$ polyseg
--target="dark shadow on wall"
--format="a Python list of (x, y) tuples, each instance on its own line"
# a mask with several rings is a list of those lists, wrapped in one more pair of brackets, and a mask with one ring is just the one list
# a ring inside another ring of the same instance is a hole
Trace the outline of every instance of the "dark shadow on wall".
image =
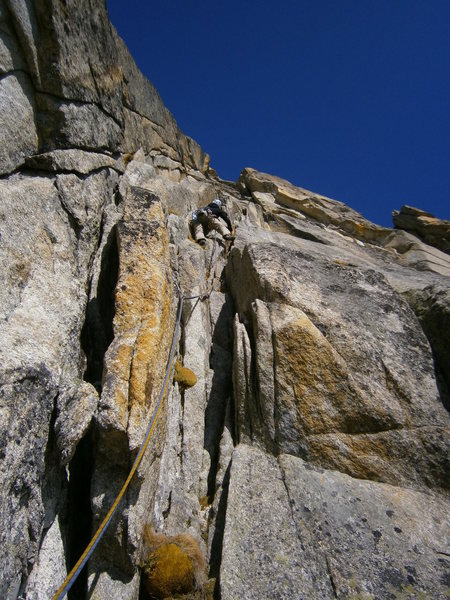
[(220, 571), (223, 546), (223, 539), (225, 527), (227, 505), (230, 479), (231, 461), (230, 461), (225, 474), (222, 485), (222, 490), (215, 522), (215, 529), (211, 547), (210, 570), (209, 576), (216, 579), (216, 583), (214, 593), (214, 600), (220, 600), (221, 596), (220, 587)]
[(204, 446), (210, 457), (210, 469), (208, 475), (208, 504), (212, 504), (216, 494), (220, 494), (217, 512), (215, 516), (215, 527), (210, 556), (210, 569), (209, 576), (216, 579), (214, 598), (220, 598), (220, 592), (219, 578), (228, 494), (230, 463), (227, 468), (222, 481), (217, 480), (219, 462), (220, 458), (220, 442), (225, 429), (228, 429), (235, 444), (234, 406), (233, 401), (232, 377), (233, 343), (233, 328), (234, 308), (230, 294), (226, 294), (224, 303), (218, 317), (213, 330), (210, 357), (210, 366), (214, 372), (205, 413)]
[(92, 383), (101, 394), (104, 354), (114, 338), (113, 322), (115, 307), (115, 288), (118, 280), (119, 258), (116, 227), (112, 227), (102, 252), (100, 274), (97, 289), (97, 296), (92, 298), (87, 305), (85, 321), (81, 333), (81, 345), (86, 357), (86, 369), (83, 377), (85, 381)]
[[(208, 497), (211, 502), (214, 497), (216, 482), (217, 464), (218, 466), (220, 441), (224, 428), (227, 405), (232, 395), (232, 354), (233, 350), (232, 335), (233, 311), (231, 296), (226, 295), (226, 299), (213, 330), (210, 358), (210, 366), (214, 373), (205, 413), (204, 446), (210, 456), (210, 470), (208, 476)], [(234, 440), (234, 429), (231, 433)]]
[[(90, 488), (92, 475), (93, 455), (93, 431), (91, 426), (88, 431), (78, 444), (74, 456), (69, 465), (70, 478), (68, 489), (68, 520), (67, 535), (68, 541), (67, 548), (68, 568), (72, 569), (89, 543), (92, 531), (92, 514), (90, 496)], [(86, 564), (66, 596), (71, 600), (79, 600), (86, 597), (88, 570)]]
[(446, 409), (450, 411), (450, 347), (449, 343), (450, 337), (450, 295), (447, 289), (430, 286), (422, 290), (414, 290), (406, 292), (404, 296), (419, 320), (421, 326), (430, 344), (432, 350), (435, 366), (436, 379), (441, 399)]

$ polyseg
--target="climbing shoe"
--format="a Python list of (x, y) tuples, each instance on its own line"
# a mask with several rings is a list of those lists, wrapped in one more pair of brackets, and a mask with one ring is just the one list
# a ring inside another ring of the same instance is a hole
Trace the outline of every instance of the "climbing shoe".
[(235, 236), (231, 234), (226, 234), (225, 236), (224, 234), (224, 239), (228, 241), (229, 240), (234, 240)]
[(206, 244), (206, 240), (204, 239), (202, 239), (198, 241), (198, 244), (202, 247), (204, 248)]

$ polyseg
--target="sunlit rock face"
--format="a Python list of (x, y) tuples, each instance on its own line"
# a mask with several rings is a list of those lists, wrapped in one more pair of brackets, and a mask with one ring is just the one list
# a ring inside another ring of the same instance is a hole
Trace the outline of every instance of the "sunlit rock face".
[(396, 228), (409, 232), (417, 236), (430, 245), (434, 246), (450, 255), (450, 221), (438, 219), (428, 212), (409, 206), (405, 205), (398, 211), (393, 211), (393, 221)]
[[(38, 0), (34, 4), (0, 0), (0, 112), (2, 149), (0, 153), (0, 247), (3, 281), (0, 291), (1, 379), (0, 395), (2, 515), (0, 596), (38, 600), (52, 597), (84, 549), (124, 483), (141, 444), (162, 389), (181, 293), (185, 298), (175, 358), (196, 385), (187, 385), (170, 375), (162, 407), (146, 453), (106, 533), (69, 594), (74, 598), (146, 598), (141, 572), (153, 577), (143, 536), (147, 524), (158, 534), (194, 539), (198, 562), (208, 561), (208, 575), (196, 576), (186, 597), (220, 598), (444, 598), (448, 592), (449, 470), (449, 414), (450, 258), (422, 232), (378, 227), (346, 205), (246, 167), (236, 184), (219, 180), (202, 149), (180, 131), (151, 84), (142, 75), (109, 22), (103, 2), (53, 3)], [(211, 234), (204, 250), (190, 237), (189, 213), (220, 195), (236, 227), (233, 247)], [(429, 217), (412, 209), (406, 213), (424, 223)]]

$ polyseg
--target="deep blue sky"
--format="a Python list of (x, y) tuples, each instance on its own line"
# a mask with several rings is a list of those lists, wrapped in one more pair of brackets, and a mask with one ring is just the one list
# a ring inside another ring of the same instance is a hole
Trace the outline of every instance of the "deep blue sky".
[(229, 0), (225, 2), (173, 0), (106, 0), (110, 17), (143, 73), (152, 81), (183, 131), (195, 139), (211, 157), (211, 163), (221, 178), (235, 180), (246, 165), (285, 178), (300, 186), (344, 202), (378, 224), (392, 226), (391, 212), (407, 203), (429, 211), (441, 218), (450, 218), (450, 0)]

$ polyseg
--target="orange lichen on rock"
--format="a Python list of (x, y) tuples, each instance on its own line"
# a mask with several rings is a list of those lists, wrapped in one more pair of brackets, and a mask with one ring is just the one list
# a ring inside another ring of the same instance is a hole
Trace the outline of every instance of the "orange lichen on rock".
[(177, 544), (171, 543), (165, 543), (150, 553), (143, 567), (145, 576), (144, 581), (146, 589), (150, 595), (159, 598), (165, 598), (177, 593), (187, 593), (193, 589), (195, 580), (193, 564), (190, 558)]
[(168, 234), (165, 225), (166, 218), (162, 201), (156, 194), (143, 188), (130, 186), (126, 194), (125, 210), (123, 218), (117, 226), (118, 278), (115, 290), (114, 339), (109, 347), (105, 362), (107, 382), (102, 418), (104, 428), (126, 430), (130, 448), (139, 447), (149, 413), (154, 409), (163, 380), (174, 328), (173, 292)]
[(161, 349), (167, 347), (169, 338), (166, 333), (172, 329), (171, 301), (173, 292), (167, 276), (170, 267), (169, 260), (167, 231), (160, 224), (164, 224), (164, 215), (160, 202), (153, 202), (145, 213), (145, 219), (155, 227), (155, 231), (150, 232), (147, 238), (139, 231), (130, 231), (131, 226), (119, 231), (120, 263), (120, 271), (116, 294), (116, 310), (114, 322), (115, 332), (123, 335), (129, 332), (135, 339), (131, 367), (126, 374), (130, 381), (129, 394), (130, 410), (134, 404), (147, 405), (151, 400), (146, 393), (149, 388), (147, 381), (149, 374), (156, 380), (155, 372), (161, 370), (161, 357), (166, 355)]
[(188, 534), (180, 534), (173, 536), (155, 533), (151, 527), (147, 526), (144, 529), (144, 542), (147, 555), (141, 566), (143, 571), (144, 584), (147, 591), (153, 598), (163, 598), (172, 597), (176, 594), (189, 594), (189, 597), (194, 597), (196, 592), (206, 591), (208, 595), (202, 594), (203, 598), (212, 598), (212, 587), (207, 580), (206, 563), (196, 538)]
[(175, 370), (174, 381), (178, 383), (180, 387), (186, 389), (194, 386), (197, 382), (197, 377), (194, 372), (190, 369), (183, 366), (181, 361), (177, 361), (175, 366)]
[(285, 308), (274, 309), (279, 323), (275, 331), (274, 342), (277, 359), (278, 381), (278, 396), (292, 417), (292, 425), (297, 431), (306, 436), (338, 432), (351, 433), (360, 433), (385, 430), (402, 424), (403, 412), (395, 407), (385, 407), (373, 404), (369, 396), (357, 386), (344, 359), (333, 347), (320, 331), (305, 314), (298, 310)]
[(306, 434), (323, 433), (344, 428), (348, 417), (342, 408), (353, 404), (350, 400), (353, 391), (348, 385), (348, 374), (343, 363), (337, 356), (330, 345), (321, 333), (306, 316), (306, 314), (288, 323), (277, 332), (275, 339), (276, 349), (280, 364), (279, 369), (283, 376), (279, 378), (280, 382), (289, 382), (290, 389), (294, 391), (294, 396), (290, 393), (285, 395), (286, 402), (290, 397), (292, 404), (290, 408), (293, 414), (298, 414), (298, 425)]

